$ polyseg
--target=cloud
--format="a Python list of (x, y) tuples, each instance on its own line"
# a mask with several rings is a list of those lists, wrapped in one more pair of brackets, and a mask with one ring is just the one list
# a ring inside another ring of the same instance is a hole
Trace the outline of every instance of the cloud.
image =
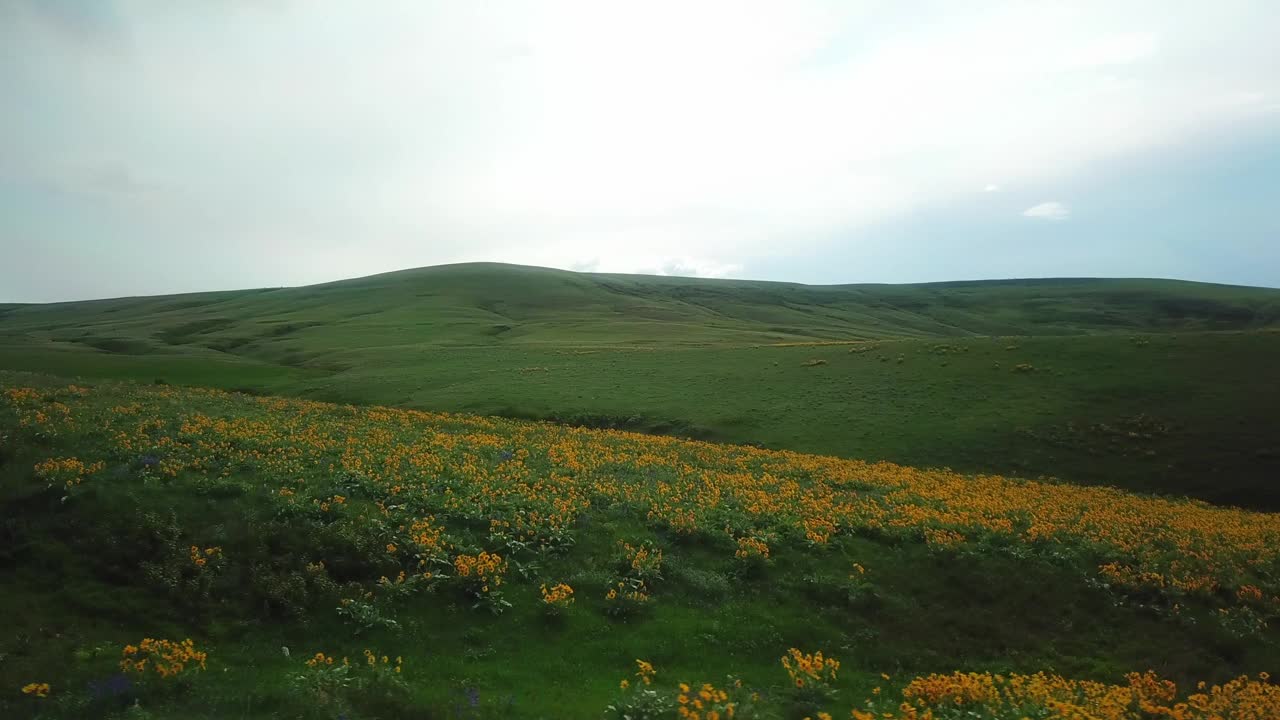
[(988, 184), (984, 186), (983, 191), (985, 193), (990, 193), (999, 192), (1001, 189), (1000, 185), (996, 184)]
[(1048, 201), (1033, 206), (1023, 211), (1022, 215), (1026, 217), (1041, 219), (1052, 221), (1061, 221), (1069, 219), (1071, 215), (1070, 208), (1062, 203), (1057, 201)]
[(669, 259), (650, 272), (660, 275), (690, 277), (717, 278), (728, 277), (743, 270), (740, 264), (727, 264), (691, 258), (683, 257)]
[(600, 266), (600, 262), (599, 258), (591, 258), (570, 263), (566, 269), (578, 272), (584, 272), (588, 273), (597, 272)]

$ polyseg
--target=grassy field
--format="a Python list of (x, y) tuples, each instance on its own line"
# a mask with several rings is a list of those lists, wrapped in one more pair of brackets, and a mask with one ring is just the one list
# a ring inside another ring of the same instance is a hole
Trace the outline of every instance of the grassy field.
[(1280, 353), (1280, 290), (1145, 280), (1049, 280), (816, 287), (776, 283), (583, 274), (513, 266), (476, 264), (422, 269), (310, 287), (0, 308), (0, 368), (226, 388), (342, 402), (547, 419), (922, 466), (1063, 480), (1197, 496), (1214, 502), (1280, 509), (1280, 422), (1273, 410), (1280, 401), (1280, 386), (1267, 380)]
[[(873, 717), (1043, 717), (1068, 702), (1102, 718), (1146, 719), (1161, 708), (1191, 718), (1271, 718), (1280, 713), (1280, 688), (1259, 675), (1280, 663), (1275, 615), (1280, 608), (1280, 517), (1102, 488), (1040, 483), (552, 424), (247, 395), (148, 383), (70, 382), (44, 375), (0, 372), (0, 611), (10, 620), (0, 637), (0, 717), (365, 718), (657, 718), (697, 711), (699, 720), (738, 718)], [(827, 371), (837, 362), (897, 365), (828, 347)], [(1124, 674), (1149, 669), (1177, 684), (1176, 690), (1150, 677)]]

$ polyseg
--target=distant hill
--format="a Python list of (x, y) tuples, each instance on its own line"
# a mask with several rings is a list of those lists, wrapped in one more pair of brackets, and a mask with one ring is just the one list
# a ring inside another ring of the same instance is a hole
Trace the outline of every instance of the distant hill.
[(293, 364), (324, 360), (325, 353), (411, 345), (480, 345), (512, 343), (618, 345), (740, 344), (861, 339), (998, 335), (1067, 335), (1104, 332), (1226, 330), (1267, 327), (1280, 323), (1280, 290), (1161, 280), (1066, 279), (972, 281), (906, 285), (814, 286), (786, 283), (582, 273), (512, 265), (477, 263), (420, 268), (307, 287), (207, 293), (0, 307), (0, 341), (84, 346), (104, 352), (130, 355), (207, 351)]

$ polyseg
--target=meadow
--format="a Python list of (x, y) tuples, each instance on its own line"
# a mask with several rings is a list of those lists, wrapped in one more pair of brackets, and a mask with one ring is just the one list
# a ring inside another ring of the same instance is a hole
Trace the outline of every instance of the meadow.
[(819, 287), (779, 283), (588, 274), (504, 265), (470, 264), (413, 270), (317, 286), (38, 305), (0, 306), (0, 367), (74, 377), (164, 382), (337, 402), (547, 420), (927, 467), (1105, 485), (1262, 509), (1280, 509), (1279, 385), (1267, 381), (1280, 354), (1280, 290), (1152, 280), (1039, 280)]
[(402, 717), (961, 718), (1277, 718), (1280, 691), (1266, 674), (1280, 659), (1274, 618), (1280, 606), (1280, 516), (1116, 489), (933, 469), (561, 424), (245, 394), (151, 383), (69, 381), (46, 375), (0, 372), (0, 568), (6, 583), (0, 609), (11, 621), (0, 639), (0, 712), (5, 717)]

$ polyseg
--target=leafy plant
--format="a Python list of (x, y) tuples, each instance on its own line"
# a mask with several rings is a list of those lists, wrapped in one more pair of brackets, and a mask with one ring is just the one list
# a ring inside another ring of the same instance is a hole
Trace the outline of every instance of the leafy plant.
[(634, 681), (625, 678), (619, 682), (621, 693), (615, 702), (607, 706), (605, 716), (608, 720), (664, 720), (670, 717), (677, 704), (670, 694), (653, 687), (653, 679), (657, 675), (653, 665), (645, 661), (636, 659), (637, 670)]

